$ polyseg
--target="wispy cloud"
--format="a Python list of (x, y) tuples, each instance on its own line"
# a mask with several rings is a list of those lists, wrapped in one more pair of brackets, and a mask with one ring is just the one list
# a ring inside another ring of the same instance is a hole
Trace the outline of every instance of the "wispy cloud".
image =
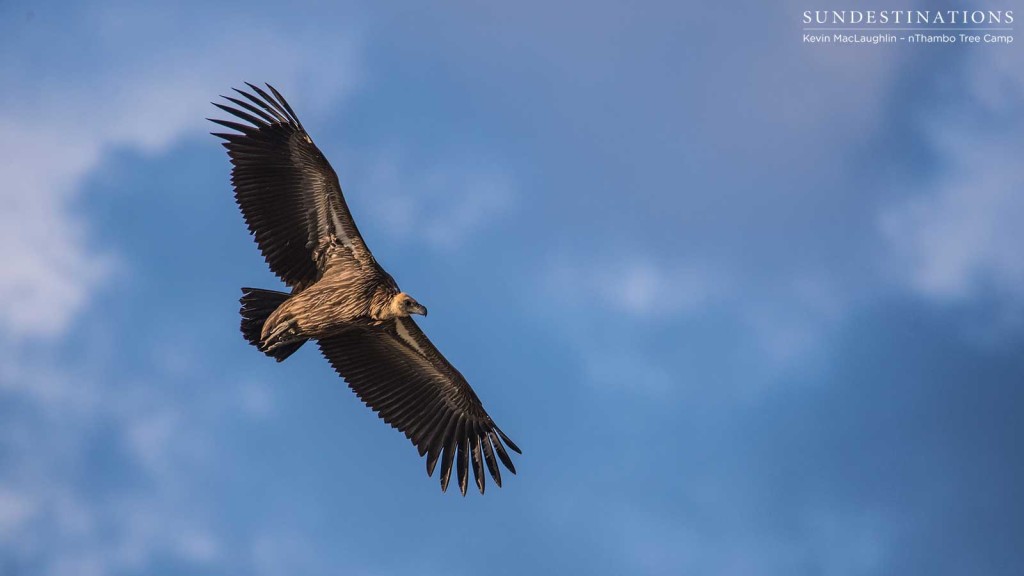
[[(302, 43), (259, 25), (240, 33), (210, 35), (208, 40), (182, 44), (161, 42), (158, 35), (138, 35), (156, 23), (147, 21), (126, 27), (125, 16), (105, 9), (93, 15), (96, 35), (114, 46), (118, 38), (148, 47), (144, 60), (130, 53), (92, 63), (91, 74), (35, 79), (12, 73), (5, 83), (4, 105), (0, 110), (0, 165), (6, 181), (0, 192), (0, 256), (5, 266), (0, 278), (0, 329), (14, 336), (58, 336), (115, 269), (116, 256), (93, 242), (90, 227), (75, 210), (80, 184), (114, 146), (128, 146), (156, 153), (183, 136), (198, 136), (208, 130), (203, 118), (216, 112), (208, 102), (246, 79), (264, 79), (284, 85), (303, 85), (314, 109), (339, 99), (352, 89), (357, 74), (354, 35), (302, 36)], [(39, 57), (75, 61), (80, 55), (50, 50), (41, 44)], [(324, 54), (332, 54), (332, 73), (311, 70)], [(253, 44), (276, 47), (254, 58), (250, 49)], [(71, 51), (75, 43), (59, 45)]]
[(934, 193), (908, 201), (890, 209), (882, 217), (883, 231), (896, 249), (904, 279), (916, 290), (928, 296), (943, 299), (959, 299), (971, 297), (980, 288), (991, 286), (1017, 298), (1024, 296), (1024, 261), (1020, 256), (1020, 247), (1024, 245), (1024, 233), (1020, 225), (1024, 218), (1024, 170), (1020, 170), (1019, 157), (1024, 142), (1016, 137), (994, 141), (990, 139), (968, 140), (966, 135), (958, 134), (955, 142), (946, 146), (947, 159), (951, 167), (950, 179), (940, 185)]
[[(262, 552), (243, 539), (231, 536), (188, 471), (212, 469), (220, 422), (263, 422), (273, 412), (267, 390), (243, 380), (210, 378), (210, 358), (197, 352), (190, 367), (149, 367), (143, 376), (111, 365), (84, 371), (79, 363), (58, 360), (47, 372), (24, 366), (34, 377), (0, 390), (5, 402), (19, 401), (20, 411), (6, 421), (2, 448), (5, 458), (0, 478), (0, 551), (15, 566), (34, 566), (38, 574), (108, 574), (143, 570), (159, 557), (194, 566), (218, 567), (259, 565)], [(166, 382), (202, 381), (209, 391), (199, 412), (179, 385), (167, 386)], [(111, 469), (102, 471), (94, 469), (97, 457)], [(106, 481), (115, 482), (117, 490), (103, 490)], [(52, 390), (43, 394), (34, 392), (35, 387)], [(104, 481), (103, 474), (118, 476)]]
[(368, 216), (377, 220), (383, 229), (394, 239), (401, 242), (425, 242), (436, 250), (446, 251), (461, 249), (488, 226), (514, 212), (517, 198), (512, 177), (508, 172), (491, 163), (468, 159), (449, 161), (421, 170), (409, 168), (407, 163), (392, 154), (379, 156), (373, 163), (361, 188), (372, 192), (374, 199)]
[(925, 127), (925, 134), (942, 156), (941, 167), (933, 179), (938, 184), (915, 197), (888, 207), (880, 217), (881, 230), (894, 250), (893, 266), (898, 278), (918, 293), (938, 300), (960, 300), (974, 297), (982, 291), (992, 289), (1019, 305), (1024, 299), (1024, 260), (1020, 256), (1020, 247), (1024, 245), (1024, 229), (1019, 225), (1024, 219), (1024, 171), (1019, 158), (1024, 147), (1024, 122), (1020, 121), (1024, 94), (1024, 61), (1017, 51), (986, 51), (965, 68), (971, 106), (948, 106), (934, 116), (940, 119)]
[(690, 315), (702, 314), (704, 307), (721, 303), (731, 293), (730, 281), (715, 269), (695, 264), (682, 265), (672, 261), (658, 261), (645, 257), (630, 257), (625, 254), (611, 253), (597, 262), (581, 257), (574, 259), (564, 254), (552, 258), (543, 276), (545, 293), (533, 298), (539, 302), (551, 302), (550, 316), (577, 355), (588, 383), (604, 390), (627, 391), (655, 398), (669, 399), (690, 388), (682, 374), (687, 370), (677, 358), (667, 363), (663, 355), (647, 349), (645, 339), (650, 338), (652, 329), (678, 326)]
[(733, 398), (740, 400), (761, 396), (779, 381), (779, 376), (816, 369), (827, 346), (827, 336), (841, 326), (856, 297), (832, 279), (819, 274), (791, 272), (776, 277), (741, 280), (749, 277), (729, 262), (707, 264), (697, 260), (682, 263), (672, 259), (655, 260), (654, 255), (611, 254), (597, 261), (559, 256), (547, 266), (545, 295), (537, 300), (558, 303), (549, 312), (561, 332), (577, 351), (590, 382), (606, 389), (623, 388), (661, 398), (693, 391), (694, 383), (713, 377), (722, 389), (728, 372), (708, 373), (691, 351), (679, 350), (667, 360), (663, 351), (651, 350), (655, 334), (692, 347), (703, 338), (723, 336), (708, 334), (719, 326), (728, 326), (730, 345), (743, 350), (744, 364), (761, 367), (760, 376), (730, 383)]
[(0, 486), (0, 537), (6, 539), (13, 538), (15, 533), (24, 529), (24, 525), (30, 520), (36, 511), (37, 503), (31, 495)]
[(604, 311), (620, 314), (625, 317), (646, 320), (670, 320), (694, 311), (707, 304), (725, 298), (730, 291), (730, 283), (724, 274), (708, 266), (655, 261), (649, 256), (609, 255), (606, 259), (596, 262), (560, 257), (548, 265), (547, 286), (552, 295), (570, 307), (583, 308), (598, 306)]
[(75, 184), (98, 160), (100, 147), (84, 141), (83, 135), (63, 134), (59, 127), (42, 120), (40, 124), (9, 117), (0, 119), (0, 167), (6, 182), (0, 190), (0, 203), (6, 208), (0, 212), (0, 258), (4, 263), (4, 270), (0, 277), (0, 329), (14, 335), (55, 335), (65, 329), (70, 319), (86, 304), (92, 292), (109, 273), (113, 262), (111, 255), (90, 245), (88, 225), (75, 215), (71, 205)]

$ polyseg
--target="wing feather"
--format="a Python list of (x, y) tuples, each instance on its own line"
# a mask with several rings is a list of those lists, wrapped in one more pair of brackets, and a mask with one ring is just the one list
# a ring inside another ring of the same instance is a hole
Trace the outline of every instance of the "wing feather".
[(489, 438), (485, 435), (482, 434), (481, 441), (483, 448), (484, 456), (488, 470), (498, 487), (501, 487), (501, 481), (500, 468), (497, 464)]
[(463, 420), (458, 431), (458, 462), (457, 467), (459, 487), (462, 494), (465, 495), (467, 490), (468, 484), (469, 444), (469, 436), (465, 420)]
[(477, 487), (483, 494), (485, 487), (485, 468), (500, 488), (501, 480), (497, 459), (512, 473), (516, 471), (504, 447), (521, 452), (495, 424), (465, 379), (440, 353), (426, 337), (412, 319), (402, 317), (382, 326), (354, 328), (318, 341), (323, 354), (359, 397), (386, 422), (406, 435), (425, 459), (427, 472), (430, 477), (439, 461), (441, 490), (447, 489), (454, 467), (461, 494), (466, 494), (471, 466)]
[(445, 434), (445, 441), (441, 465), (440, 482), (442, 492), (446, 491), (449, 483), (455, 454), (457, 435), (461, 427), (462, 418), (458, 415), (449, 424), (449, 428)]
[(474, 478), (476, 479), (477, 487), (482, 495), (485, 490), (486, 481), (484, 472), (481, 454), (479, 431), (479, 427), (475, 426), (473, 433), (469, 435), (469, 439), (471, 451)]

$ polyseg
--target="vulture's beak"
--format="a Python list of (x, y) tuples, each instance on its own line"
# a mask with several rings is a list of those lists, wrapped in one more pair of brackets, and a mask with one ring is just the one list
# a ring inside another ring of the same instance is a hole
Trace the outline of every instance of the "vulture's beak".
[(409, 311), (414, 314), (418, 314), (422, 315), (426, 317), (428, 313), (426, 308), (422, 305), (417, 303), (413, 308)]

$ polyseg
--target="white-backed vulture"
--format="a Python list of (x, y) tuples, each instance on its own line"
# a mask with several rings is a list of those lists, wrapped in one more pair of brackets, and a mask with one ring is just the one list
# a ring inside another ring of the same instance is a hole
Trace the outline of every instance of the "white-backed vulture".
[(235, 90), (242, 98), (224, 97), (232, 105), (214, 104), (244, 122), (210, 119), (235, 133), (214, 133), (223, 140), (233, 167), (231, 174), (237, 204), (270, 269), (291, 289), (290, 293), (250, 288), (241, 289), (241, 330), (247, 341), (281, 362), (308, 340), (316, 340), (324, 356), (363, 402), (389, 424), (404, 433), (425, 457), (428, 476), (440, 460), (440, 487), (445, 491), (454, 465), (461, 493), (466, 494), (470, 463), (478, 489), (485, 492), (485, 466), (498, 486), (502, 485), (498, 460), (512, 473), (516, 472), (505, 448), (521, 451), (495, 424), (462, 374), (443, 357), (409, 315), (427, 313), (427, 309), (401, 290), (391, 276), (376, 261), (363, 240), (345, 202), (337, 175), (280, 93), (268, 84), (269, 92), (247, 82), (251, 92)]

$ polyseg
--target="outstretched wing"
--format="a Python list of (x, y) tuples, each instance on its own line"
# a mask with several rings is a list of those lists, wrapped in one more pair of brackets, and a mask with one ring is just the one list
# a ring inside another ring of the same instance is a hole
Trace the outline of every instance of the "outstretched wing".
[(447, 489), (452, 468), (455, 463), (461, 493), (465, 495), (468, 482), (468, 469), (471, 462), (477, 487), (483, 494), (485, 486), (485, 465), (497, 485), (502, 486), (498, 459), (514, 474), (515, 470), (504, 445), (518, 453), (519, 449), (494, 423), (465, 379), (439, 352), (410, 317), (399, 317), (381, 327), (353, 328), (341, 334), (320, 340), (319, 345), (323, 354), (359, 397), (387, 423), (404, 433), (426, 458), (427, 473), (431, 476), (439, 458), (441, 462), (440, 483), (443, 491)]
[(272, 96), (259, 87), (247, 83), (254, 93), (234, 90), (245, 99), (223, 97), (233, 105), (214, 104), (246, 123), (215, 119), (210, 120), (237, 132), (213, 134), (223, 139), (233, 166), (232, 179), (237, 203), (252, 234), (272, 271), (290, 286), (301, 288), (315, 282), (323, 273), (328, 261), (338, 256), (362, 263), (374, 262), (349, 212), (336, 173), (304, 129), (292, 109), (278, 91), (268, 84)]

